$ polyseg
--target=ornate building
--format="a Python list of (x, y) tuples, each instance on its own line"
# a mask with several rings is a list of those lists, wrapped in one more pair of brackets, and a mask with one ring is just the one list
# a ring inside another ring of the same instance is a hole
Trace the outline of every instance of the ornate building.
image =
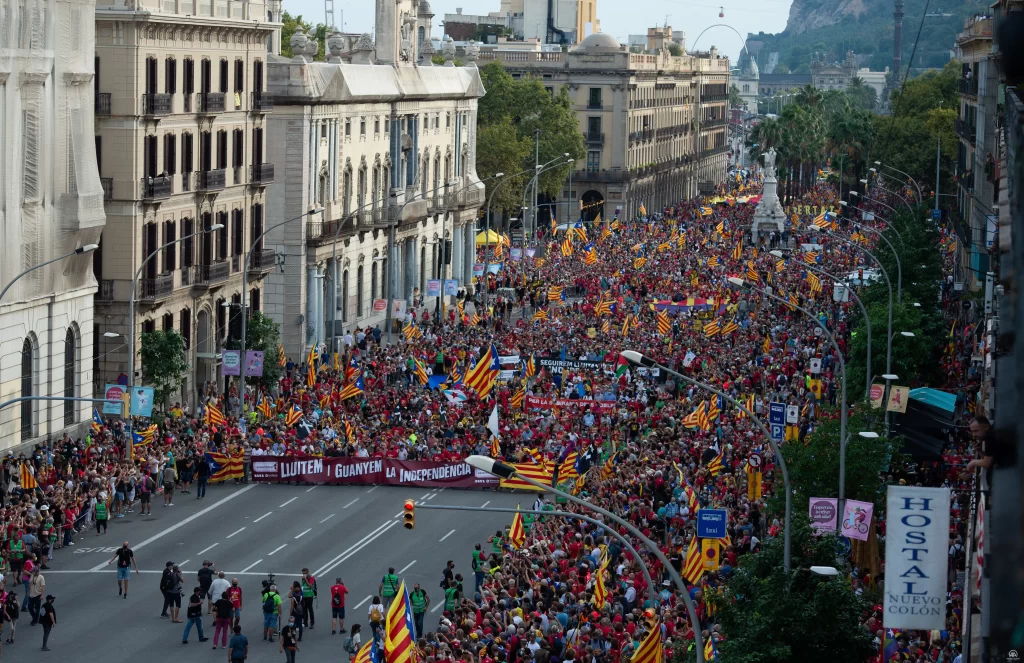
[(857, 74), (858, 69), (856, 58), (853, 51), (847, 51), (845, 59), (840, 63), (826, 61), (823, 54), (816, 53), (810, 65), (811, 71), (811, 84), (820, 90), (845, 90), (849, 83)]
[[(182, 390), (181, 401), (190, 402), (215, 379), (232, 312), (238, 312), (243, 296), (256, 311), (262, 307), (264, 275), (274, 268), (274, 254), (257, 250), (249, 268), (248, 293), (241, 288), (245, 254), (265, 226), (268, 189), (276, 176), (267, 152), (267, 118), (273, 107), (265, 89), (268, 51), (279, 39), (281, 0), (101, 0), (96, 12), (96, 149), (108, 221), (94, 267), (100, 286), (97, 298), (96, 335), (119, 335), (99, 348), (105, 358), (96, 365), (102, 382), (114, 382), (142, 369), (137, 358), (129, 363), (124, 335), (157, 330), (177, 330), (185, 340), (192, 371)], [(129, 303), (136, 275), (134, 320), (129, 320)]]
[[(13, 283), (0, 302), (0, 401), (33, 396), (91, 398), (93, 393), (93, 296), (96, 290), (89, 254), (58, 260), (78, 248), (97, 242), (104, 225), (103, 198), (93, 145), (93, 0), (33, 0), (18, 2), (4, 1), (0, 6), (0, 239), (0, 291)], [(17, 444), (58, 438), (64, 430), (76, 435), (80, 422), (89, 422), (92, 403), (27, 400), (0, 410), (0, 449), (9, 449)], [(14, 283), (14, 278), (24, 271), (56, 258), (54, 264), (30, 271)]]
[[(432, 67), (430, 43), (419, 45), (417, 4), (412, 0), (378, 2), (375, 38), (368, 34), (353, 42), (338, 35), (328, 38), (328, 62), (309, 61), (317, 46), (300, 33), (292, 37), (293, 59), (271, 58), (269, 89), (275, 100), (268, 147), (272, 161), (284, 164), (281, 193), (270, 200), (268, 224), (285, 223), (267, 235), (267, 250), (276, 252), (279, 269), (268, 277), (266, 311), (280, 323), (286, 354), (300, 357), (310, 345), (339, 339), (346, 330), (383, 323), (388, 299), (407, 310), (419, 300), (433, 313), (436, 297), (425, 298), (428, 279), (456, 279), (460, 288), (471, 282), (475, 251), (475, 223), (485, 192), (475, 173), (476, 103), (484, 92), (475, 63), (477, 51), (474, 45), (465, 52), (465, 67), (453, 67), (454, 45), (448, 40), (441, 49), (447, 64)], [(322, 214), (306, 215), (311, 206), (322, 207)], [(394, 294), (388, 294), (389, 274)]]

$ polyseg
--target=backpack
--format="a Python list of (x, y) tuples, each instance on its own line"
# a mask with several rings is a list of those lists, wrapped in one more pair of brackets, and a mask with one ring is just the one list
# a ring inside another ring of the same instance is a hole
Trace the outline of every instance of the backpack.
[(332, 594), (332, 607), (341, 607), (342, 601), (342, 595), (339, 591), (338, 593)]
[(171, 586), (171, 572), (165, 569), (162, 575), (160, 582), (159, 589), (162, 591), (169, 591)]
[(373, 606), (370, 613), (370, 621), (375, 622), (380, 622), (382, 618), (381, 611), (377, 606)]
[(343, 643), (343, 650), (351, 654), (355, 654), (356, 653), (352, 636), (347, 636)]
[(263, 606), (263, 612), (266, 614), (270, 614), (274, 613), (276, 608), (276, 604), (273, 593), (268, 592), (264, 599)]
[(953, 546), (954, 550), (953, 559), (954, 568), (959, 571), (965, 570), (966, 550), (962, 544), (954, 544)]

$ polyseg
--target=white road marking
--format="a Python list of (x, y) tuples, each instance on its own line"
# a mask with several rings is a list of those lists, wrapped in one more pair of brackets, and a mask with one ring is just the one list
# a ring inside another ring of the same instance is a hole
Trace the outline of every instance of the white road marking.
[(300, 538), (311, 531), (312, 528), (311, 528), (307, 529), (293, 538), (298, 539)]
[[(133, 550), (138, 550), (156, 541), (173, 532), (204, 515), (218, 508), (227, 502), (245, 493), (260, 484), (253, 483), (225, 497), (177, 523), (139, 543), (132, 546)], [(99, 571), (107, 565), (103, 563), (89, 570), (94, 571)]]
[(360, 608), (372, 599), (372, 596), (367, 596), (367, 597), (360, 602), (360, 603), (353, 607), (353, 610)]
[(379, 486), (375, 485), (374, 486), (370, 488), (367, 492), (367, 494), (373, 492)]
[(480, 508), (486, 508), (491, 502), (491, 500), (489, 500), (483, 504)]
[(271, 556), (275, 554), (288, 546), (288, 544), (283, 544), (267, 555)]
[(419, 499), (423, 500), (427, 498), (430, 494), (430, 492), (429, 492), (425, 494)]
[(178, 565), (180, 570), (181, 569), (185, 567), (184, 566), (191, 560), (185, 560)]
[(352, 500), (343, 507), (347, 509), (349, 507), (359, 500), (358, 496), (357, 498), (356, 498)]
[(260, 560), (259, 560), (248, 567), (247, 567), (240, 573), (244, 573), (250, 571), (251, 569), (255, 567), (263, 561), (261, 558)]
[(400, 570), (398, 573), (402, 574), (412, 566), (416, 563), (417, 560), (414, 560)]
[(317, 571), (315, 575), (322, 575), (329, 572), (333, 569), (353, 556), (385, 533), (389, 529), (399, 522), (394, 520), (386, 523), (345, 552)]
[(306, 492), (308, 493), (315, 489), (320, 484), (314, 484), (313, 486), (308, 489), (307, 490)]
[(260, 517), (254, 520), (253, 523), (257, 523), (266, 518), (270, 516), (274, 512), (267, 512), (267, 513)]
[(444, 601), (441, 601), (435, 605), (431, 610), (431, 613), (435, 612), (439, 609), (444, 605)]
[(281, 504), (279, 508), (284, 508), (284, 507), (298, 499), (298, 496), (292, 498), (285, 502), (285, 503)]
[(201, 551), (197, 553), (197, 557), (202, 555), (216, 547), (220, 543), (215, 543)]
[(453, 534), (457, 530), (453, 529), (450, 531), (439, 540), (439, 542), (442, 542)]
[(334, 517), (337, 514), (331, 514), (320, 521), (319, 520), (320, 524), (321, 524)]
[(229, 539), (235, 536), (240, 533), (246, 529), (246, 527), (243, 527), (238, 530), (227, 536), (226, 538)]

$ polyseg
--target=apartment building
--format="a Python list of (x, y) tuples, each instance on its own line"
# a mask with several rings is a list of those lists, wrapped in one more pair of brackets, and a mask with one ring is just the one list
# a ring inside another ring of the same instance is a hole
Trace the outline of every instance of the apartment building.
[(44, 397), (91, 399), (93, 392), (93, 297), (96, 287), (88, 255), (74, 251), (98, 242), (104, 224), (103, 197), (93, 152), (93, 0), (28, 0), (0, 3), (0, 255), (0, 402), (15, 401), (0, 410), (0, 451), (22, 444), (58, 439), (64, 432), (76, 436), (87, 423), (92, 406), (90, 402), (23, 400)]
[(631, 219), (642, 202), (648, 211), (657, 211), (679, 200), (696, 194), (702, 182), (710, 186), (724, 179), (727, 168), (727, 112), (729, 63), (713, 49), (707, 53), (673, 56), (665, 49), (633, 54), (606, 33), (591, 34), (572, 50), (560, 52), (506, 48), (502, 44), (482, 50), (481, 60), (500, 60), (513, 77), (537, 76), (552, 93), (566, 85), (575, 104), (587, 151), (586, 159), (578, 162), (562, 198), (566, 201), (582, 201), (585, 218), (607, 217), (617, 211)]
[[(300, 33), (292, 37), (293, 58), (271, 58), (269, 88), (276, 105), (269, 122), (270, 161), (285, 164), (277, 183), (283, 189), (269, 201), (268, 227), (282, 224), (268, 233), (267, 244), (278, 253), (281, 268), (267, 277), (266, 309), (280, 324), (286, 354), (298, 358), (313, 344), (338, 342), (345, 331), (383, 324), (388, 306), (400, 316), (419, 303), (433, 314), (439, 302), (426, 291), (430, 279), (454, 279), (460, 288), (471, 287), (475, 257), (475, 222), (484, 200), (484, 186), (477, 178), (475, 165), (477, 101), (485, 93), (476, 66), (476, 49), (465, 53), (465, 66), (453, 67), (454, 49), (449, 43), (442, 51), (448, 66), (431, 66), (429, 56), (418, 66), (417, 8), (412, 0), (377, 2), (376, 37), (366, 34), (354, 42), (339, 34), (327, 38), (328, 62), (311, 62), (316, 44)], [(324, 211), (314, 216), (305, 215), (312, 206)]]
[[(248, 292), (240, 290), (246, 253), (265, 226), (268, 191), (276, 173), (266, 151), (268, 118), (273, 105), (266, 91), (267, 57), (279, 38), (280, 0), (101, 0), (96, 10), (95, 80), (96, 112), (95, 147), (108, 221), (94, 265), (98, 286), (95, 327), (97, 385), (124, 379), (141, 365), (128, 359), (124, 335), (174, 329), (184, 336), (193, 370), (182, 390), (181, 401), (190, 403), (217, 374), (218, 361), (233, 310), (238, 312), (243, 296), (254, 310), (262, 309), (263, 279), (274, 267), (274, 253), (256, 247), (249, 265)], [(135, 294), (135, 320), (129, 320), (129, 299)]]

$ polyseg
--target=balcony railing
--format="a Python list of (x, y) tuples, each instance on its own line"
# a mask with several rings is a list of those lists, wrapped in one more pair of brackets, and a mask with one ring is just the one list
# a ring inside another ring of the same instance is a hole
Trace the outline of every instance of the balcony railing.
[(200, 171), (196, 173), (196, 182), (195, 191), (215, 191), (225, 189), (226, 173), (226, 169), (216, 169), (207, 171)]
[(709, 94), (703, 95), (700, 99), (701, 103), (711, 103), (718, 102), (727, 101), (729, 96), (727, 92), (724, 94)]
[(629, 142), (633, 142), (653, 140), (656, 132), (652, 129), (643, 129), (643, 130), (631, 132), (629, 135)]
[(104, 116), (109, 116), (111, 113), (111, 93), (96, 93), (95, 98), (94, 109), (95, 115)]
[(955, 133), (966, 140), (973, 145), (976, 141), (976, 127), (974, 124), (958, 118), (955, 122)]
[(151, 200), (167, 198), (172, 194), (173, 184), (173, 178), (169, 176), (143, 178), (141, 181), (142, 191), (142, 199), (147, 200)]
[(277, 255), (274, 249), (264, 249), (258, 250), (254, 250), (250, 257), (248, 272), (251, 274), (262, 274), (273, 270), (276, 265)]
[(230, 265), (228, 261), (224, 260), (210, 264), (193, 266), (192, 271), (192, 276), (190, 280), (192, 286), (202, 287), (222, 282), (228, 279), (230, 275)]
[(141, 293), (139, 296), (140, 300), (149, 301), (151, 302), (167, 298), (172, 294), (174, 287), (174, 273), (170, 272), (151, 279), (141, 279), (139, 284)]
[(217, 113), (224, 112), (226, 107), (225, 100), (225, 94), (220, 92), (201, 92), (196, 94), (196, 113)]
[(461, 191), (445, 194), (445, 205), (447, 209), (451, 210), (482, 205), (484, 193), (481, 189), (465, 189)]
[(104, 203), (113, 199), (113, 178), (101, 178), (101, 184), (103, 191), (103, 197)]
[(969, 79), (961, 79), (958, 83), (958, 89), (960, 94), (972, 96), (977, 96), (978, 92), (978, 84), (977, 79), (973, 78)]
[(147, 93), (142, 95), (143, 111), (143, 115), (152, 116), (160, 116), (169, 115), (172, 110), (172, 96), (169, 94), (155, 93)]
[(730, 145), (726, 144), (716, 147), (710, 147), (705, 149), (701, 151), (700, 155), (702, 158), (707, 157), (713, 156), (724, 153), (728, 152), (730, 149)]
[(261, 164), (254, 164), (250, 166), (250, 183), (255, 184), (268, 184), (274, 181), (274, 163), (263, 163)]
[(263, 92), (253, 92), (251, 95), (251, 112), (258, 113), (266, 113), (273, 110), (273, 102), (271, 97), (267, 94)]
[(573, 179), (577, 181), (600, 182), (621, 182), (627, 180), (631, 174), (624, 170), (611, 169), (607, 170), (592, 171), (590, 170), (578, 170), (573, 173)]
[(598, 132), (590, 132), (586, 134), (586, 142), (590, 145), (604, 145), (605, 135), (606, 134)]
[(109, 279), (104, 279), (99, 281), (99, 286), (97, 294), (97, 299), (106, 302), (113, 301), (114, 297), (114, 281)]
[(340, 218), (329, 221), (311, 221), (307, 222), (307, 241), (315, 244), (328, 243), (332, 242), (336, 237), (342, 239), (355, 232), (355, 221), (350, 212)]
[(714, 119), (706, 120), (701, 124), (702, 128), (707, 129), (712, 129), (725, 126), (727, 125), (728, 121), (726, 118), (716, 118)]

